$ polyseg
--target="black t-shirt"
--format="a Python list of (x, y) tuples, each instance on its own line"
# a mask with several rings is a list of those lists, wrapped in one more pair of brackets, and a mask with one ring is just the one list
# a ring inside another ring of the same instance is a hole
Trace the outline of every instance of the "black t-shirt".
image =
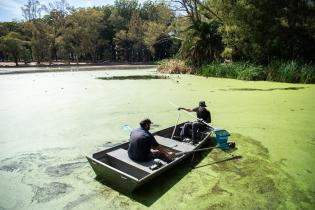
[(192, 110), (197, 113), (197, 118), (202, 119), (206, 122), (209, 123), (211, 123), (211, 116), (210, 112), (206, 109), (204, 109), (201, 111), (199, 111), (199, 107), (197, 107)]
[(131, 159), (139, 161), (144, 161), (149, 160), (150, 149), (158, 146), (159, 145), (153, 135), (148, 131), (142, 128), (137, 128), (139, 129), (135, 129), (131, 132), (129, 141), (130, 141), (128, 150), (128, 154)]

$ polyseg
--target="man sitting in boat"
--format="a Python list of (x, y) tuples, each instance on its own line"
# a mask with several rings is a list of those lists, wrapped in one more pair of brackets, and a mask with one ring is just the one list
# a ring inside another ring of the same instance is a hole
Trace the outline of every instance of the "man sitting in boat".
[[(191, 135), (193, 143), (197, 143), (197, 131), (204, 131), (208, 128), (207, 127), (206, 123), (209, 123), (211, 123), (211, 116), (210, 112), (206, 109), (207, 105), (206, 107), (205, 101), (200, 101), (198, 107), (191, 109), (183, 108), (181, 107), (177, 109), (180, 110), (184, 110), (190, 112), (196, 112), (198, 121), (186, 123), (185, 122), (184, 126), (181, 131), (180, 135), (181, 139), (183, 139), (187, 137), (189, 137), (189, 131), (192, 130), (192, 134)], [(203, 120), (205, 123), (201, 122), (201, 120)]]
[[(135, 161), (144, 162), (152, 160), (157, 158), (162, 160), (166, 162), (171, 162), (173, 157), (175, 156), (175, 153), (170, 151), (163, 147), (159, 145), (153, 135), (149, 132), (150, 128), (150, 126), (152, 123), (150, 119), (145, 119), (140, 122), (140, 128), (135, 129), (131, 132), (130, 136), (130, 140), (128, 151), (128, 155), (131, 159)], [(157, 150), (152, 152), (151, 149), (155, 150)]]

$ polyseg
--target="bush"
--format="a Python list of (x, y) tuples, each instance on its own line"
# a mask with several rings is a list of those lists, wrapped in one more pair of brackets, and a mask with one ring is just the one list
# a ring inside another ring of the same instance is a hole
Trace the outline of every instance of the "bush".
[(285, 62), (280, 65), (278, 72), (279, 75), (278, 76), (279, 80), (277, 81), (286, 82), (290, 82), (295, 83), (300, 81), (300, 67), (296, 61), (288, 61), (290, 62)]
[(302, 66), (301, 71), (301, 75), (300, 82), (303, 83), (310, 83), (314, 84), (315, 82), (315, 65), (307, 64), (306, 64)]
[(251, 64), (245, 64), (243, 68), (242, 69), (238, 71), (237, 78), (237, 79), (248, 80), (265, 80), (265, 74), (262, 66), (255, 66)]
[(315, 83), (315, 65), (309, 64), (303, 64), (303, 62), (299, 62), (295, 60), (287, 61), (281, 61), (277, 60), (279, 61), (274, 61), (270, 62), (268, 66), (266, 68), (267, 76), (267, 80), (296, 83)]
[(212, 63), (214, 64), (205, 65), (200, 68), (198, 72), (200, 75), (207, 76), (219, 77), (232, 78), (246, 80), (261, 80), (265, 79), (263, 69), (261, 66), (255, 66), (250, 64), (244, 63), (240, 63), (224, 64)]
[(192, 67), (189, 66), (184, 63), (186, 62), (176, 59), (165, 59), (167, 60), (163, 60), (160, 62), (160, 66), (158, 67), (158, 71), (163, 73), (178, 74), (182, 73), (186, 74), (190, 74), (194, 72)]
[[(214, 63), (202, 66), (195, 72), (202, 76), (211, 77), (217, 77), (238, 79), (245, 80), (264, 80), (284, 82), (297, 83), (315, 83), (315, 64), (307, 64), (295, 60), (287, 61), (275, 60), (270, 62), (267, 66), (256, 65), (256, 64), (238, 62), (232, 63)], [(194, 73), (193, 68), (189, 66), (182, 61), (174, 59), (169, 60), (162, 60), (158, 69), (160, 72), (169, 73)]]

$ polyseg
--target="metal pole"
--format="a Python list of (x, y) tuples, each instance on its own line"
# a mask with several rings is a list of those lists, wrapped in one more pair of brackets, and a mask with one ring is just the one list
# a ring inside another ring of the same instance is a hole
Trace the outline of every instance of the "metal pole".
[(171, 139), (173, 139), (177, 125), (180, 117), (180, 112), (178, 112), (178, 116), (174, 129), (172, 134)]

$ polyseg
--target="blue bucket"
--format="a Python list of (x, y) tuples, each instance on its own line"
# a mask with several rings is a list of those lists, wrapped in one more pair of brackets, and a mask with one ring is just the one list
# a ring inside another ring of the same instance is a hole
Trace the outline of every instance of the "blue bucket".
[(222, 150), (226, 150), (229, 149), (229, 146), (227, 142), (228, 142), (228, 138), (230, 135), (230, 134), (227, 130), (223, 129), (215, 129), (214, 132), (216, 135), (216, 141), (218, 145), (218, 147), (222, 149)]

